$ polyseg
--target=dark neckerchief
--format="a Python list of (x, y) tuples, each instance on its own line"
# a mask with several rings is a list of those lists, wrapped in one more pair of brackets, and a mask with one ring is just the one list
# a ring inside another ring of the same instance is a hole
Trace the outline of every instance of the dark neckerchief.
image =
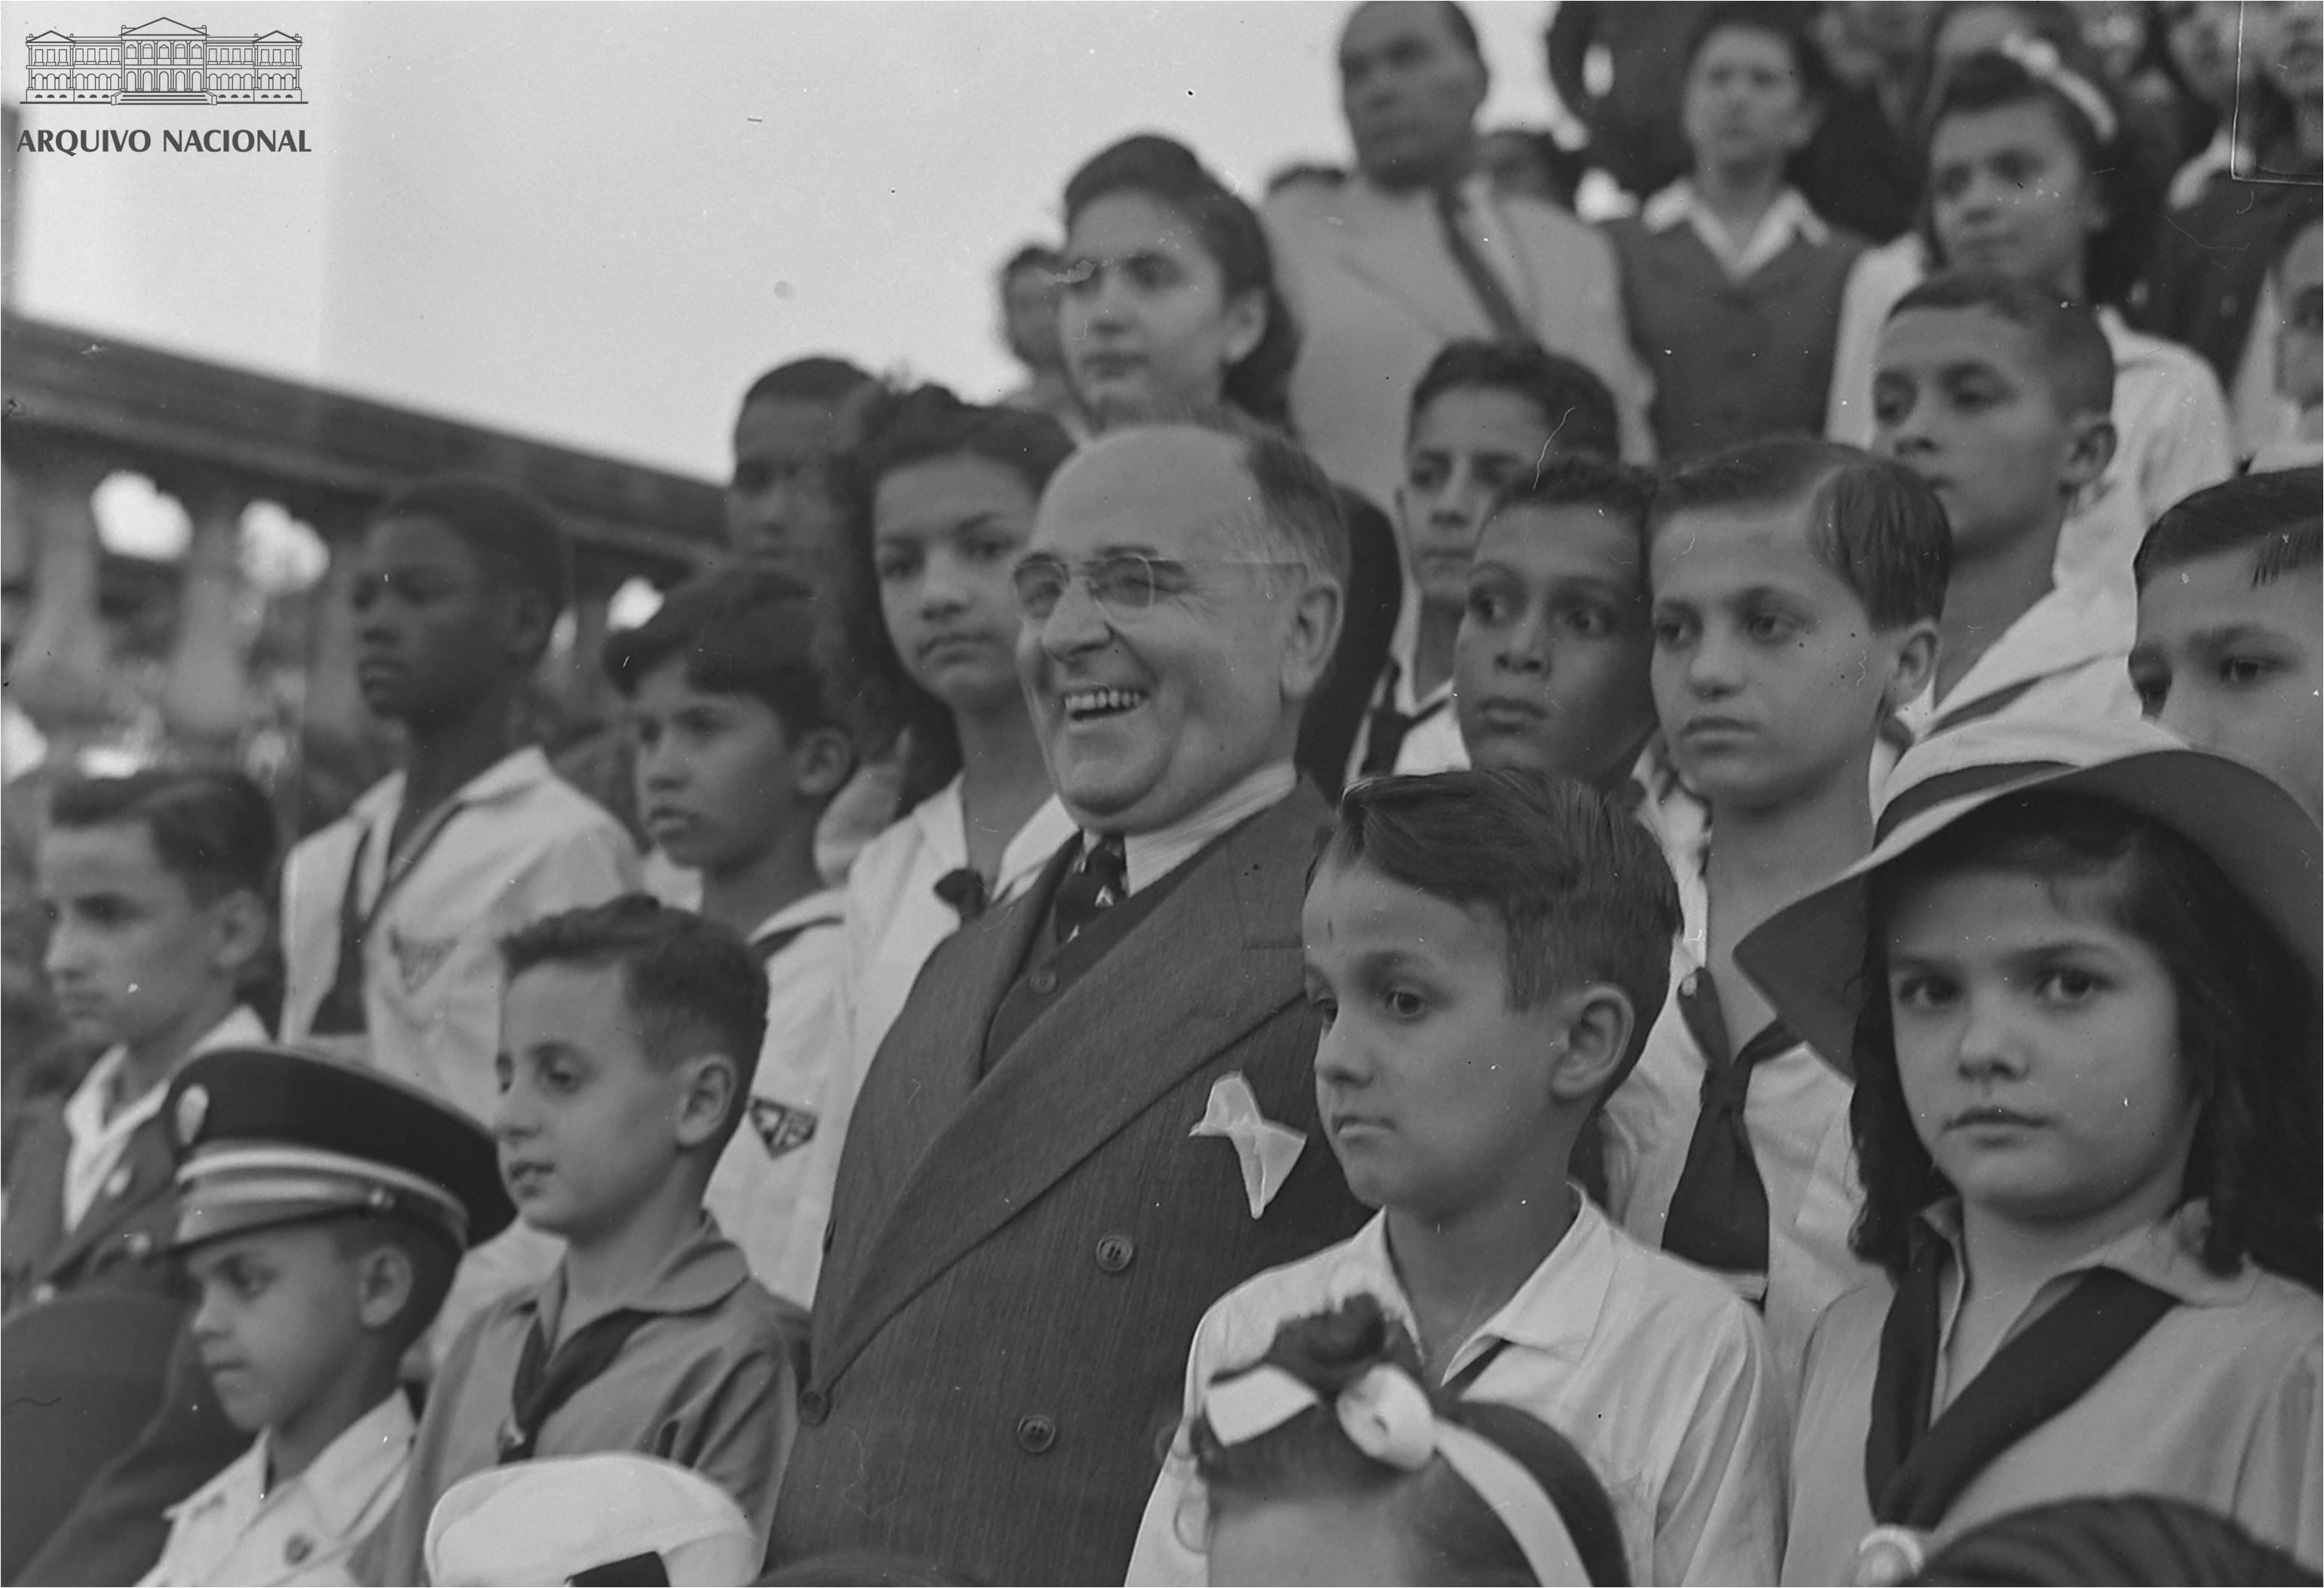
[[(2088, 1392), (2177, 1304), (2173, 1296), (2117, 1269), (2098, 1267), (2082, 1273), (2057, 1304), (2006, 1343), (1932, 1423), (1930, 1415), (1941, 1342), (1941, 1275), (1950, 1250), (1933, 1232), (1916, 1231), (1914, 1258), (1890, 1305), (1881, 1336), (1863, 1469), (1873, 1515), (1881, 1523), (1926, 1530), (1941, 1522), (1961, 1491), (2000, 1454)], [(2092, 1452), (2093, 1473), (2103, 1469), (2107, 1453)]]
[(606, 1370), (639, 1327), (650, 1320), (654, 1314), (636, 1309), (620, 1309), (590, 1321), (550, 1352), (543, 1322), (536, 1312), (521, 1356), (513, 1387), (511, 1417), (500, 1435), (499, 1461), (503, 1463), (532, 1459), (542, 1426), (576, 1394)]

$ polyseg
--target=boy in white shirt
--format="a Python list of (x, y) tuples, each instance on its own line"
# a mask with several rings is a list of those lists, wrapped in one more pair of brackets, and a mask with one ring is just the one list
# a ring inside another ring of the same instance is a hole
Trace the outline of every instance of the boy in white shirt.
[[(422, 481), (391, 496), (364, 531), (352, 597), (355, 615), (357, 680), (369, 710), (403, 728), (401, 769), (363, 795), (347, 816), (296, 845), (284, 866), (282, 911), (286, 975), (282, 1039), (364, 1062), (445, 1100), (479, 1122), (490, 1118), (503, 997), (497, 941), (543, 916), (632, 891), (639, 876), (636, 850), (617, 818), (556, 776), (539, 747), (520, 743), (519, 705), (569, 593), (569, 549), (561, 529), (537, 501), (490, 479), (448, 475)], [(470, 1254), (438, 1334), (448, 1339), (469, 1311), (499, 1291), (540, 1279), (556, 1261), (555, 1243), (521, 1228)]]
[(489, 1134), (478, 1124), (419, 1091), (352, 1066), (268, 1046), (217, 1049), (189, 1063), (171, 1085), (164, 1111), (180, 1163), (174, 1248), (200, 1293), (191, 1328), (216, 1395), (235, 1427), (259, 1436), (244, 1454), (168, 1512), (171, 1535), (145, 1584), (342, 1583), (351, 1550), (385, 1515), (401, 1493), (417, 1423), (398, 1375), (402, 1356), (436, 1315), (467, 1242), (488, 1238), (513, 1217)]
[[(770, 1287), (822, 1238), (820, 1217), (801, 1224), (803, 1177), (811, 1171), (825, 1077), (842, 1057), (835, 1012), (844, 893), (824, 885), (814, 854), (818, 819), (855, 768), (855, 755), (814, 654), (814, 595), (785, 573), (747, 566), (677, 589), (644, 625), (610, 636), (602, 656), (605, 674), (627, 702), (635, 747), (636, 808), (660, 854), (694, 872), (697, 889), (687, 907), (733, 929), (754, 948), (768, 978), (767, 1029), (743, 1121), (715, 1167), (705, 1200), (723, 1233), (743, 1251), (753, 1276)], [(813, 1297), (776, 1291), (802, 1310)]]
[[(1282, 1324), (1367, 1291), (1414, 1332), (1431, 1382), (1541, 1417), (1576, 1444), (1611, 1497), (1635, 1582), (1766, 1582), (1781, 1553), (1787, 1425), (1757, 1319), (1715, 1280), (1637, 1244), (1603, 1217), (1567, 1179), (1568, 1159), (1601, 1098), (1637, 1059), (1641, 1012), (1659, 1007), (1679, 916), (1675, 891), (1651, 837), (1617, 802), (1575, 780), (1517, 771), (1374, 780), (1351, 789), (1308, 892), (1303, 924), (1310, 994), (1325, 1022), (1315, 1061), (1320, 1115), (1352, 1191), (1383, 1211), (1351, 1240), (1245, 1282), (1206, 1313), (1189, 1357), (1184, 1413), (1191, 1419), (1215, 1375), (1259, 1359)], [(1206, 1574), (1200, 1486), (1182, 1425), (1141, 1522), (1130, 1583), (1202, 1583)]]

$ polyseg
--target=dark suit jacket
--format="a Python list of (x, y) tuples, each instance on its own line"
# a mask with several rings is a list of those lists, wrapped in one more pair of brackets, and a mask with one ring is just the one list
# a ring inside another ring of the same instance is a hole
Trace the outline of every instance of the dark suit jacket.
[[(983, 1036), (1047, 913), (1065, 855), (1020, 900), (946, 941), (933, 955), (867, 1075), (844, 1149), (814, 1319), (813, 1369), (770, 1546), (778, 1564), (844, 1548), (904, 1553), (990, 1583), (1120, 1582), (1179, 1405), (1191, 1335), (1206, 1305), (1243, 1279), (1347, 1236), (1363, 1219), (1318, 1128), (1311, 1070), (1318, 1028), (1302, 996), (1299, 912), (1313, 836), (1327, 813), (1305, 785), (1212, 845), (1129, 937), (1066, 988), (977, 1082)], [(1267, 1118), (1307, 1132), (1305, 1150), (1261, 1218), (1250, 1215), (1236, 1149), (1225, 1139), (1191, 1137), (1217, 1080), (1243, 1074)]]
[(164, 1121), (158, 1114), (134, 1131), (115, 1173), (78, 1223), (68, 1233), (63, 1223), (63, 1185), (70, 1139), (60, 1106), (29, 1125), (9, 1171), (5, 1225), (0, 1225), (0, 1310), (13, 1312), (44, 1295), (106, 1286), (184, 1298), (189, 1294), (171, 1265), (157, 1257), (173, 1233), (176, 1211), (172, 1183), (175, 1163)]
[(1403, 597), (1402, 553), (1388, 516), (1355, 493), (1342, 486), (1337, 493), (1348, 529), (1350, 564), (1342, 629), (1330, 669), (1303, 713), (1296, 758), (1298, 770), (1329, 799), (1336, 800), (1346, 780), (1348, 761), (1387, 661)]

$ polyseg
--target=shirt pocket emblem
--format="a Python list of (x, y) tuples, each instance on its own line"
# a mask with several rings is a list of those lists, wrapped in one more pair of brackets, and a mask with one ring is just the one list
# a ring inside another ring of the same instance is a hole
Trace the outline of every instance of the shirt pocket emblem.
[(390, 950), (396, 963), (400, 980), (406, 995), (413, 995), (440, 969), (457, 946), (458, 937), (423, 938), (410, 937), (392, 928), (387, 934)]
[(755, 1096), (750, 1100), (750, 1122), (764, 1145), (770, 1159), (779, 1159), (807, 1143), (816, 1132), (818, 1116), (814, 1110)]

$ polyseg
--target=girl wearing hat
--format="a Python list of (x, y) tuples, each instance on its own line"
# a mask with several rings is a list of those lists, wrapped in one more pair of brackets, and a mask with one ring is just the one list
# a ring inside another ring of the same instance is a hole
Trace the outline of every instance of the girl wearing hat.
[(1809, 1343), (1797, 1426), (1785, 1582), (1898, 1582), (1935, 1541), (2024, 1505), (2084, 1494), (2156, 1493), (2209, 1508), (2309, 1563), (2319, 1558), (2319, 1183), (2318, 828), (2291, 796), (2258, 772), (2139, 729), (1997, 722), (1933, 741), (1898, 762), (1872, 853), (1837, 881), (1781, 912), (1738, 947), (1737, 959), (1810, 1043), (1855, 1057), (1853, 1132), (1867, 1197), (1851, 1243), (1893, 1281), (1852, 1291), (1824, 1314)]

